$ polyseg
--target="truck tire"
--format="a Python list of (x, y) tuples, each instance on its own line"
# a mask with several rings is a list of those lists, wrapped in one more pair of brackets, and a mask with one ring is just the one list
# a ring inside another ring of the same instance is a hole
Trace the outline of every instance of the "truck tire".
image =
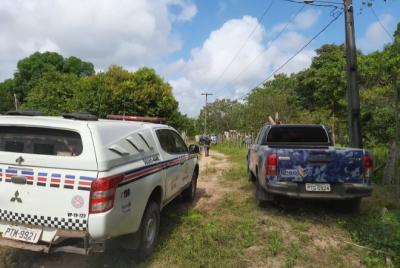
[(183, 200), (187, 202), (193, 202), (195, 198), (197, 189), (197, 183), (198, 173), (198, 169), (196, 168), (192, 176), (192, 179), (190, 184), (182, 193)]
[(146, 259), (153, 251), (158, 241), (160, 221), (160, 208), (158, 204), (154, 201), (150, 200), (148, 204), (144, 213), (140, 229), (140, 242), (138, 250), (138, 259), (142, 260)]

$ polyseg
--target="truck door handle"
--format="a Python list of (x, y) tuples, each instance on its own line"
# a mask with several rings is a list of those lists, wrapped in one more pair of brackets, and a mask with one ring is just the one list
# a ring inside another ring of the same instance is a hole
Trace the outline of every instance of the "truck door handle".
[(27, 182), (27, 180), (25, 176), (15, 176), (11, 177), (11, 182), (17, 184), (26, 184)]

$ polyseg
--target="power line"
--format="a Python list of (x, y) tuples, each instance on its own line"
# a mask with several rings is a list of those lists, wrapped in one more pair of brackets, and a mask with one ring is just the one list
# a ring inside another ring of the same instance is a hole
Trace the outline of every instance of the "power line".
[[(251, 36), (252, 36), (259, 25), (259, 23), (258, 22), (248, 36), (246, 40), (239, 49), (234, 56), (227, 66), (225, 67), (223, 71), (211, 85), (210, 89), (211, 88), (213, 88), (219, 81), (224, 75), (239, 55), (241, 51), (245, 46), (249, 40)], [(262, 14), (258, 19), (259, 22), (261, 23), (263, 20), (265, 16), (271, 8), (274, 2), (274, 0), (272, 0), (265, 10), (264, 10)]]
[[(296, 18), (303, 9), (304, 9), (305, 5), (302, 5), (292, 18), (291, 20), (286, 23), (286, 24), (282, 29), (273, 39), (268, 42), (271, 43), (277, 40), (287, 28)], [(234, 80), (233, 82), (237, 81), (238, 79), (248, 67), (256, 61), (259, 57), (261, 55), (267, 51), (268, 49), (268, 47), (266, 47), (259, 53), (236, 75)]]
[[(266, 78), (264, 80), (254, 87), (253, 87), (249, 90), (256, 88), (260, 86), (270, 79), (272, 77), (284, 67), (294, 58), (299, 54), (313, 41), (321, 34), (332, 24), (344, 13), (342, 12), (341, 12), (335, 17), (324, 27), (306, 43), (293, 55), (288, 59), (281, 65), (276, 69)], [(240, 98), (241, 99), (243, 99), (247, 94), (247, 93)]]
[(311, 1), (301, 0), (303, 1), (295, 0), (282, 0), (282, 1), (294, 3), (299, 4), (305, 4), (313, 6), (321, 7), (325, 7), (332, 8), (330, 14), (332, 17), (336, 17), (338, 13), (338, 9), (343, 9), (343, 3), (336, 2), (332, 1), (327, 1), (317, 0)]
[(391, 35), (387, 29), (383, 24), (377, 15), (375, 11), (371, 5), (371, 11), (382, 28), (386, 33), (392, 41), (394, 40), (392, 35)]
[(289, 0), (281, 0), (283, 1), (300, 4), (305, 4), (314, 6), (325, 7), (333, 7), (337, 8), (343, 5), (343, 3), (336, 2), (330, 1), (319, 1), (307, 2), (303, 1)]
[(313, 2), (321, 3), (325, 3), (339, 5), (343, 5), (343, 2), (330, 1), (322, 0), (317, 0)]

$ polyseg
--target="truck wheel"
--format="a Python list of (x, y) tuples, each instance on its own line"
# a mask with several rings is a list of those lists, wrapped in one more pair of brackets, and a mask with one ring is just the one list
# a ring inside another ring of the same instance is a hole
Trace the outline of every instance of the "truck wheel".
[(198, 174), (198, 170), (196, 169), (193, 174), (192, 177), (192, 179), (190, 185), (182, 192), (182, 196), (185, 201), (189, 202), (193, 202), (195, 198), (197, 189), (197, 182)]
[(138, 250), (139, 259), (143, 260), (147, 258), (153, 251), (158, 241), (159, 230), (160, 220), (160, 209), (158, 204), (154, 201), (150, 200), (146, 208), (142, 221), (140, 229), (140, 244)]

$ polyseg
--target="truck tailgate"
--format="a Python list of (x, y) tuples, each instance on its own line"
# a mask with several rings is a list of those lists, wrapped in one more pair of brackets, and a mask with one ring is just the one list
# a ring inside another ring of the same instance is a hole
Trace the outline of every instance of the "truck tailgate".
[(278, 167), (278, 171), (277, 175), (279, 181), (308, 182), (321, 182), (338, 183), (342, 182), (357, 183), (362, 183), (364, 179), (363, 174), (363, 150), (342, 148), (338, 149), (333, 148), (325, 149), (300, 148), (292, 149), (277, 149)]
[(11, 224), (25, 224), (71, 230), (78, 230), (82, 231), (86, 230), (88, 217), (90, 192), (90, 186), (92, 181), (96, 179), (97, 172), (93, 171), (74, 171), (58, 169), (23, 167), (14, 167), (6, 165), (0, 165), (0, 220), (8, 222)]
[(0, 126), (0, 220), (2, 225), (28, 225), (83, 231), (87, 229), (91, 183), (96, 179), (98, 174), (97, 165), (89, 129), (86, 124), (78, 124), (76, 128), (63, 128), (38, 122), (36, 126), (11, 124), (10, 119), (5, 118)]

